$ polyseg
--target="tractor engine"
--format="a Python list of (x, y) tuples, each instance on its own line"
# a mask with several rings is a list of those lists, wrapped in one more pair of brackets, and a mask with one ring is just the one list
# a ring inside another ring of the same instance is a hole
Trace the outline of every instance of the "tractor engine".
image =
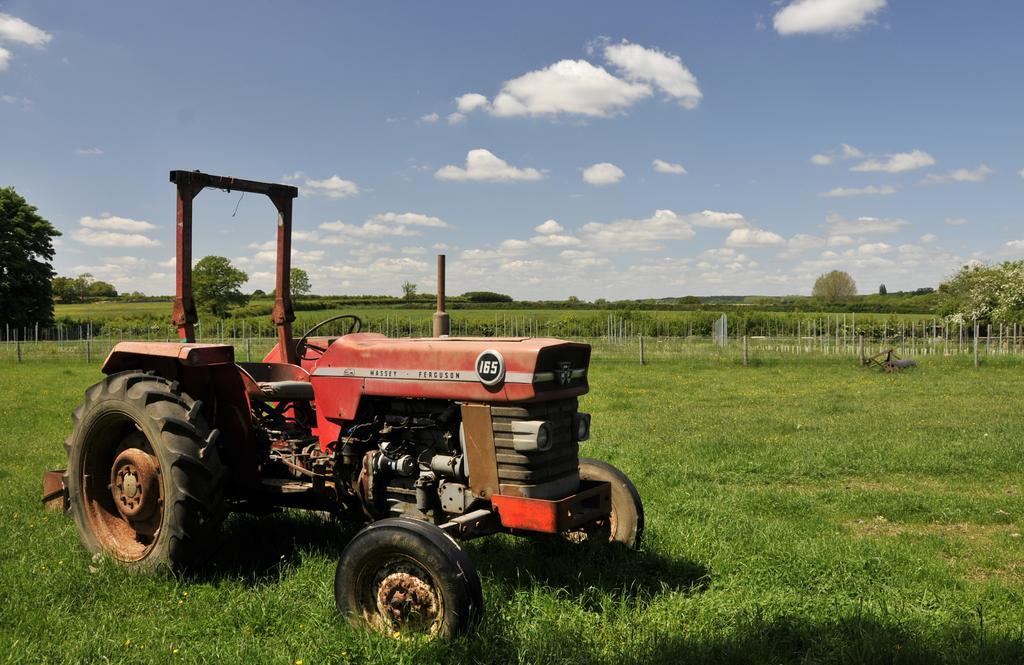
[[(470, 510), (475, 500), (468, 484), (471, 472), (465, 452), (466, 445), (460, 405), (452, 401), (424, 399), (373, 399), (364, 401), (356, 420), (347, 430), (336, 453), (338, 484), (354, 487), (372, 519), (394, 516), (414, 517), (440, 523)], [(570, 495), (579, 487), (578, 446), (582, 421), (584, 439), (590, 424), (585, 414), (578, 414), (576, 398), (518, 406), (493, 406), (491, 410), (497, 477), (503, 493), (538, 498)]]

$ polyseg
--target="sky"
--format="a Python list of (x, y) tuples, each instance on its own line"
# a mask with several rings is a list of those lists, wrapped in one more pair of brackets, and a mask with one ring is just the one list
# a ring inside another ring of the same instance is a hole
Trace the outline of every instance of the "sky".
[[(809, 294), (816, 276), (833, 269), (851, 272), (862, 293), (934, 287), (966, 262), (1024, 259), (1024, 84), (1024, 3), (939, 0), (715, 0), (619, 3), (601, 2), (216, 2), (147, 3), (87, 0), (0, 1), (0, 186), (11, 185), (60, 230), (53, 268), (63, 276), (90, 273), (124, 291), (173, 294), (175, 192), (167, 172), (182, 169), (297, 185), (293, 265), (308, 271), (316, 294), (399, 294), (406, 279), (433, 291), (435, 254), (448, 256), (448, 291), (495, 290), (525, 299)], [(250, 276), (245, 289), (272, 289), (274, 210), (265, 197), (207, 190), (196, 198), (194, 256), (223, 255)]]

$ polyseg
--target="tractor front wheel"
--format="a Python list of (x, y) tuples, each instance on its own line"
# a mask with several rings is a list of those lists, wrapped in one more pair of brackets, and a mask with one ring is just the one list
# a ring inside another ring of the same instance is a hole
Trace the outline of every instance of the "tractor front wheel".
[(597, 539), (620, 543), (631, 549), (637, 549), (640, 545), (644, 528), (644, 515), (643, 506), (639, 493), (626, 475), (621, 470), (603, 461), (586, 458), (579, 458), (579, 472), (581, 480), (604, 481), (611, 484), (611, 513), (608, 519), (602, 520), (579, 531), (568, 533), (570, 540), (582, 540)]
[(416, 633), (449, 639), (468, 632), (480, 619), (483, 609), (481, 583), (474, 566), (466, 554), (450, 536), (432, 524), (408, 518), (388, 518), (370, 524), (358, 532), (342, 553), (335, 577), (335, 597), (339, 612), (355, 627), (372, 629), (388, 634)]
[(73, 413), (74, 429), (64, 444), (69, 459), (64, 479), (70, 502), (69, 512), (77, 526), (81, 541), (90, 552), (107, 554), (131, 568), (146, 570), (165, 568), (177, 571), (200, 561), (211, 549), (224, 513), (223, 488), (224, 472), (212, 434), (201, 413), (201, 405), (179, 390), (177, 384), (155, 375), (134, 370), (111, 375), (87, 390), (85, 402)]

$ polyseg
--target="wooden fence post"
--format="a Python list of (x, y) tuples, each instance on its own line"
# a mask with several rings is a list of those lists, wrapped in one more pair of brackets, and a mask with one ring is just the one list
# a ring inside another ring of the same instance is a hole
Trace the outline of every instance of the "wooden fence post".
[(976, 369), (979, 365), (979, 327), (977, 323), (975, 323), (974, 329), (973, 350), (974, 366)]
[(645, 364), (645, 344), (643, 335), (639, 335), (639, 348), (640, 364), (643, 365)]
[(748, 355), (748, 336), (744, 334), (743, 339), (743, 363), (744, 367), (747, 367), (749, 358)]

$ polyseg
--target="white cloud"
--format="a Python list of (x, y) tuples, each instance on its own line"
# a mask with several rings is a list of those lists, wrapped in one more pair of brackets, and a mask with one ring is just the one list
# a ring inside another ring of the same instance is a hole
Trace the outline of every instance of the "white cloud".
[(863, 151), (849, 144), (843, 143), (840, 148), (840, 153), (843, 159), (855, 159), (862, 158), (864, 155)]
[(1018, 174), (1023, 180), (1024, 178), (1024, 168), (1022, 168), (1019, 172), (1018, 170)]
[(814, 165), (823, 166), (827, 166), (832, 164), (838, 159), (844, 160), (855, 159), (863, 157), (863, 152), (859, 149), (843, 142), (838, 149), (812, 155), (809, 161)]
[(928, 233), (920, 236), (920, 241), (927, 244), (935, 242), (939, 238), (936, 234)]
[(322, 231), (337, 232), (337, 235), (323, 236), (315, 232), (301, 232), (308, 234), (308, 238), (327, 245), (360, 245), (363, 252), (367, 247), (362, 244), (362, 240), (390, 237), (414, 237), (422, 235), (420, 228), (439, 229), (449, 228), (448, 224), (440, 218), (419, 213), (408, 212), (404, 213), (386, 212), (371, 216), (360, 225), (351, 224), (340, 220), (321, 223), (318, 228)]
[(460, 123), (464, 121), (466, 116), (460, 112), (454, 112), (445, 117), (448, 123), (452, 125)]
[(869, 23), (874, 15), (886, 6), (886, 0), (794, 0), (774, 15), (773, 23), (776, 30), (781, 35), (812, 33), (843, 32), (859, 28)]
[(103, 155), (104, 151), (96, 146), (91, 148), (80, 148), (76, 149), (76, 154), (81, 155), (94, 156)]
[(486, 108), (488, 105), (488, 100), (486, 96), (478, 93), (467, 93), (460, 96), (455, 100), (457, 108), (459, 113), (467, 114), (479, 108)]
[[(325, 250), (319, 250), (303, 251), (293, 248), (291, 249), (291, 258), (294, 263), (310, 264), (320, 262), (326, 255)], [(277, 253), (276, 249), (260, 251), (253, 257), (254, 261), (264, 263), (272, 263), (276, 262)]]
[(855, 255), (864, 256), (875, 256), (888, 253), (892, 251), (892, 246), (883, 242), (879, 242), (877, 243), (868, 243), (862, 244), (855, 249), (851, 250), (847, 250), (845, 254), (851, 256)]
[(421, 116), (420, 120), (421, 122), (430, 124), (438, 122), (440, 118), (439, 114), (435, 112), (434, 112)]
[(507, 255), (515, 255), (525, 253), (530, 247), (530, 243), (527, 241), (516, 239), (506, 239), (500, 244), (499, 248), (501, 253)]
[(653, 94), (651, 87), (643, 83), (628, 82), (614, 76), (602, 67), (594, 65), (584, 60), (571, 60), (565, 59), (542, 69), (530, 72), (507, 82), (496, 96), (491, 106), (492, 114), (501, 117), (532, 115), (555, 115), (565, 113), (596, 117), (606, 117), (616, 113)]
[(827, 242), (828, 246), (832, 247), (847, 246), (855, 243), (855, 239), (848, 235), (833, 235), (828, 238)]
[[(10, 61), (12, 57), (12, 53), (8, 50), (4, 48), (0, 47), (0, 71), (5, 71), (8, 69)], [(7, 97), (6, 95), (4, 101), (8, 101)]]
[[(491, 101), (481, 93), (467, 93), (455, 99), (457, 110), (448, 117), (450, 123), (461, 122), (471, 112), (481, 109), (499, 117), (578, 115), (590, 117), (607, 117), (622, 113), (637, 102), (653, 96), (656, 89), (685, 108), (695, 108), (703, 97), (695, 77), (685, 66), (677, 55), (627, 42), (612, 44), (600, 38), (604, 60), (616, 73), (612, 73), (600, 65), (581, 59), (562, 59), (546, 67), (532, 71), (507, 81)], [(594, 53), (591, 45), (587, 53)]]
[(160, 246), (160, 242), (138, 233), (125, 233), (96, 230), (89, 228), (81, 228), (75, 230), (72, 234), (73, 239), (85, 245), (95, 247), (143, 248)]
[(827, 198), (846, 197), (876, 195), (891, 195), (896, 193), (896, 188), (890, 185), (882, 186), (869, 186), (858, 188), (837, 187), (825, 192), (819, 193), (818, 196)]
[(38, 47), (44, 46), (51, 41), (52, 35), (35, 26), (30, 24), (23, 20), (5, 13), (0, 12), (0, 40)]
[(956, 169), (950, 171), (944, 174), (929, 174), (921, 181), (925, 184), (939, 184), (953, 182), (980, 182), (985, 180), (993, 171), (988, 165), (982, 164), (973, 170), (964, 168)]
[(926, 152), (916, 149), (907, 153), (895, 153), (886, 155), (883, 159), (872, 158), (852, 167), (850, 171), (863, 172), (879, 172), (898, 173), (930, 166), (936, 163), (934, 158)]
[(726, 240), (726, 245), (732, 247), (743, 247), (776, 246), (785, 244), (785, 239), (780, 235), (776, 233), (758, 228), (748, 227), (738, 228), (732, 230)]
[(584, 169), (582, 173), (583, 180), (589, 184), (597, 186), (601, 186), (618, 183), (625, 175), (621, 168), (611, 163), (604, 162), (594, 164)]
[(875, 233), (890, 233), (898, 231), (909, 224), (906, 220), (898, 218), (887, 218), (861, 217), (855, 220), (847, 220), (838, 214), (829, 214), (826, 218), (825, 226), (828, 230), (830, 235), (853, 235)]
[(151, 230), (157, 228), (155, 225), (147, 221), (107, 215), (99, 218), (95, 218), (90, 216), (83, 217), (79, 220), (79, 224), (83, 227), (90, 229), (130, 232), (137, 232)]
[(944, 221), (945, 224), (949, 226), (960, 226), (968, 224), (970, 220), (960, 217), (962, 218), (946, 218)]
[(1006, 242), (1006, 246), (1011, 248), (1018, 249), (1024, 249), (1024, 239), (1019, 240), (1014, 240)]
[(670, 210), (657, 210), (652, 217), (644, 219), (624, 219), (608, 223), (591, 222), (582, 227), (582, 239), (588, 244), (614, 251), (654, 251), (661, 247), (660, 241), (669, 240), (686, 240), (692, 238), (695, 234), (690, 222)]
[(539, 235), (531, 238), (530, 242), (535, 245), (550, 247), (558, 247), (575, 246), (581, 244), (580, 239), (571, 235), (554, 233), (552, 234)]
[(736, 228), (746, 226), (747, 222), (742, 214), (727, 212), (721, 212), (709, 210), (705, 210), (698, 213), (693, 213), (686, 216), (686, 220), (694, 226), (708, 228)]
[(543, 172), (534, 168), (519, 168), (512, 166), (486, 149), (479, 148), (468, 151), (465, 168), (453, 165), (445, 165), (434, 174), (438, 180), (463, 181), (512, 182), (519, 181), (535, 181), (543, 178)]
[(557, 234), (562, 232), (566, 229), (554, 219), (550, 219), (535, 227), (534, 229), (537, 233), (544, 234)]
[(698, 105), (703, 96), (697, 84), (696, 78), (684, 65), (678, 56), (624, 41), (621, 43), (608, 45), (604, 51), (606, 60), (617, 67), (627, 80), (648, 82), (652, 83), (667, 95), (678, 100), (682, 108), (693, 109)]
[(653, 162), (653, 167), (655, 171), (661, 173), (682, 175), (688, 173), (682, 164), (668, 162), (660, 159), (655, 159)]
[(436, 228), (449, 228), (448, 224), (440, 218), (419, 213), (408, 212), (404, 213), (385, 212), (377, 214), (366, 220), (371, 223), (385, 223), (401, 225), (418, 226)]
[(336, 175), (332, 175), (331, 177), (321, 180), (306, 179), (304, 183), (300, 189), (300, 193), (308, 195), (321, 195), (330, 198), (343, 198), (356, 195), (360, 192), (357, 184), (351, 181), (345, 180)]

